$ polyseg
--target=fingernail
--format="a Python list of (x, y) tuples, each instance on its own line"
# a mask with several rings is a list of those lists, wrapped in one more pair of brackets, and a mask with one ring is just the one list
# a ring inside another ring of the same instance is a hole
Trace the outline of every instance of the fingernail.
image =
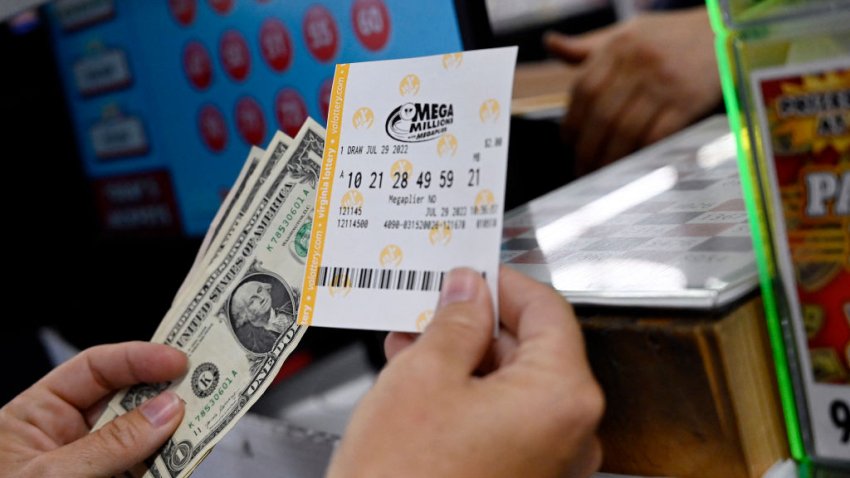
[(447, 274), (440, 293), (439, 303), (439, 307), (454, 303), (463, 302), (471, 300), (474, 296), (479, 278), (478, 274), (469, 269), (453, 269)]
[(142, 414), (153, 427), (157, 428), (169, 422), (179, 410), (180, 399), (173, 391), (165, 391), (164, 392), (142, 404), (139, 409)]

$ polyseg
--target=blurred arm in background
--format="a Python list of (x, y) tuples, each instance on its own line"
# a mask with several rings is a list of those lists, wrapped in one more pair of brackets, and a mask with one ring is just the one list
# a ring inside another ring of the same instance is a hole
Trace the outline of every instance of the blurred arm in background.
[(575, 146), (577, 175), (586, 174), (667, 136), (706, 116), (720, 105), (722, 97), (714, 50), (714, 38), (704, 5), (676, 11), (643, 13), (626, 21), (579, 36), (568, 36), (557, 33), (548, 33), (543, 40), (547, 48), (566, 62), (577, 65), (578, 69), (570, 94), (571, 102), (562, 125), (563, 136)]

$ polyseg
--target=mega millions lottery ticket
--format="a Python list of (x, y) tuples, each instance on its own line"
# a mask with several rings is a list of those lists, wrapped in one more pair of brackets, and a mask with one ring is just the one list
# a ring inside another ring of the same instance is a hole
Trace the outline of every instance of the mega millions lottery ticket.
[(517, 48), (501, 48), (399, 60), (337, 65), (331, 96), (326, 144), (307, 261), (299, 319), (300, 324), (351, 328), (408, 331), (421, 330), (430, 320), (445, 273), (453, 267), (466, 266), (481, 272), (496, 298), (510, 114), (509, 109)]

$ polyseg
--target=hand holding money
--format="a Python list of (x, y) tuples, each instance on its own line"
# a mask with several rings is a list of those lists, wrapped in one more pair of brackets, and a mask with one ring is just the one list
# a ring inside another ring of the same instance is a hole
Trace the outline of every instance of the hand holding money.
[(250, 155), (234, 190), (222, 207), (224, 211), (211, 226), (206, 248), (198, 256), (196, 263), (151, 341), (173, 346), (187, 355), (189, 372), (178, 381), (139, 384), (116, 394), (95, 425), (97, 429), (119, 416), (129, 413), (166, 389), (175, 392), (185, 404), (185, 418), (166, 443), (133, 474), (157, 477), (186, 477), (269, 386), (287, 357), (299, 342), (306, 329), (295, 322), (304, 270), (303, 256), (295, 246), (300, 233), (309, 232), (321, 155), (324, 147), (324, 129), (309, 118), (293, 140), (278, 132), (261, 156)]
[[(294, 139), (278, 132), (264, 151), (254, 149), (207, 233), (193, 267), (151, 340), (185, 352), (186, 375), (172, 380), (141, 377), (120, 384), (143, 381), (114, 395), (94, 427), (94, 442), (106, 431), (126, 445), (119, 432), (136, 429), (133, 438), (153, 436), (168, 424), (170, 436), (162, 446), (151, 439), (136, 448), (114, 454), (145, 461), (131, 471), (133, 476), (186, 478), (263, 393), (310, 325), (419, 331), (427, 323), (445, 270), (463, 264), (484, 272), (455, 274), (442, 294), (439, 318), (422, 340), (397, 358), (355, 419), (348, 449), (370, 443), (389, 450), (419, 411), (438, 419), (425, 424), (419, 445), (427, 446), (452, 426), (460, 426), (455, 449), (430, 449), (430, 460), (419, 462), (415, 439), (399, 450), (422, 473), (432, 474), (431, 461), (444, 461), (447, 476), (463, 476), (509, 457), (504, 452), (515, 436), (524, 444), (500, 471), (516, 475), (530, 458), (541, 475), (551, 474), (577, 453), (580, 471), (597, 464), (599, 452), (591, 434), (601, 409), (598, 390), (585, 362), (578, 329), (562, 299), (544, 287), (511, 273), (500, 294), (507, 309), (505, 331), (490, 354), (497, 369), (480, 382), (471, 375), (482, 365), (493, 333), (499, 235), (507, 148), (508, 118), (500, 105), (508, 104), (516, 47), (465, 54), (440, 55), (398, 62), (338, 66), (331, 100), (329, 149), (325, 149), (325, 130), (309, 117)], [(396, 118), (398, 123), (422, 116), (400, 137), (385, 138), (380, 128), (347, 136), (339, 131), (371, 127), (374, 108)], [(381, 463), (351, 461), (343, 465), (357, 475), (374, 476), (373, 471), (393, 470), (395, 454), (385, 453)], [(392, 406), (386, 435), (375, 436), (370, 425), (384, 402)], [(386, 80), (384, 91), (397, 91), (396, 75), (402, 80), (399, 95), (376, 102), (373, 79)], [(391, 239), (410, 247), (403, 268), (397, 245), (384, 246), (390, 229), (402, 231)], [(500, 445), (485, 451), (478, 436), (484, 430), (502, 438)], [(414, 68), (435, 72), (433, 89), (407, 70)], [(348, 110), (352, 118), (343, 120), (343, 97), (353, 104), (367, 99), (371, 106)], [(471, 460), (460, 459), (456, 451), (477, 445)], [(414, 107), (409, 97), (420, 88), (429, 92)], [(391, 200), (401, 194), (410, 199), (407, 210)], [(372, 206), (349, 205), (347, 196), (363, 199)], [(557, 416), (522, 416), (554, 408)], [(162, 415), (177, 406), (176, 396), (182, 401), (182, 413)], [(335, 199), (331, 182), (339, 180), (341, 197)], [(477, 81), (482, 75), (491, 78), (485, 92)], [(115, 470), (119, 463), (113, 456), (101, 458)], [(341, 453), (339, 463), (346, 463), (346, 457), (371, 454)], [(412, 181), (414, 161), (422, 180)], [(375, 246), (369, 253), (354, 244)], [(445, 400), (429, 401), (431, 395), (442, 395)], [(357, 219), (333, 217), (355, 213)], [(341, 286), (343, 302), (334, 299)], [(398, 214), (419, 218), (401, 221)], [(375, 181), (360, 184), (366, 174)], [(394, 173), (397, 181), (381, 181)], [(397, 401), (393, 392), (410, 400)], [(555, 433), (568, 432), (565, 441)], [(378, 303), (382, 314), (372, 313)], [(359, 256), (372, 258), (359, 264)]]
[[(386, 348), (391, 361), (372, 392), (361, 402), (330, 469), (330, 477), (383, 475), (468, 477), (481, 476), (586, 476), (598, 466), (602, 454), (593, 433), (602, 410), (602, 396), (587, 367), (578, 327), (566, 303), (546, 287), (508, 269), (501, 270), (500, 307), (504, 314), (501, 334), (497, 342), (491, 342), (492, 312), (487, 289), (478, 275), (470, 270), (454, 271), (447, 280), (434, 321), (416, 343), (410, 335), (390, 334)], [(54, 371), (0, 410), (0, 471), (16, 476), (98, 476), (115, 474), (144, 460), (174, 432), (183, 416), (183, 404), (167, 391), (91, 434), (86, 433), (103, 400), (112, 390), (137, 382), (173, 380), (186, 372), (186, 356), (171, 348), (152, 343), (129, 343), (91, 348)]]
[(390, 334), (386, 347), (390, 361), (373, 388), (359, 404), (330, 468), (329, 477), (367, 476), (444, 477), (588, 476), (601, 463), (601, 449), (594, 433), (603, 408), (603, 398), (586, 362), (580, 329), (567, 303), (549, 288), (507, 268), (501, 268), (499, 289), (502, 330), (498, 340), (492, 341), (493, 314), (488, 291), (479, 274), (467, 269), (454, 270), (447, 278), (434, 319), (418, 340), (409, 335)]
[(0, 410), (0, 476), (57, 476), (74, 477), (114, 475), (132, 467), (154, 453), (173, 433), (183, 417), (183, 403), (172, 393), (165, 393), (147, 402), (140, 408), (116, 419), (96, 432), (89, 435), (89, 428), (101, 410), (104, 400), (118, 389), (141, 382), (158, 382), (176, 379), (186, 371), (186, 356), (167, 346), (144, 342), (131, 342), (88, 349), (54, 370)]

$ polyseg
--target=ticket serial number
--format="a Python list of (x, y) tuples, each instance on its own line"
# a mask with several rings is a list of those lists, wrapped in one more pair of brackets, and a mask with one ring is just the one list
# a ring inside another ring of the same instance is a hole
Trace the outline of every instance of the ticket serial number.
[(447, 227), (454, 230), (462, 230), (466, 228), (466, 220), (441, 220), (437, 221), (433, 220), (405, 220), (389, 219), (384, 222), (384, 228), (392, 230), (398, 229), (405, 230), (431, 230), (438, 227)]
[(361, 206), (341, 206), (339, 209), (339, 216), (361, 216), (363, 211)]
[[(384, 221), (384, 228), (390, 230), (430, 230), (436, 227), (447, 227), (454, 230), (461, 230), (466, 229), (468, 223), (464, 220), (444, 220), (440, 221), (426, 220), (400, 220), (392, 219)], [(474, 219), (473, 224), (474, 229), (491, 229), (499, 227), (499, 221), (495, 218)]]
[(368, 228), (369, 220), (367, 219), (358, 219), (338, 218), (337, 221), (337, 227), (341, 229), (347, 229), (351, 228), (356, 229), (363, 229)]

